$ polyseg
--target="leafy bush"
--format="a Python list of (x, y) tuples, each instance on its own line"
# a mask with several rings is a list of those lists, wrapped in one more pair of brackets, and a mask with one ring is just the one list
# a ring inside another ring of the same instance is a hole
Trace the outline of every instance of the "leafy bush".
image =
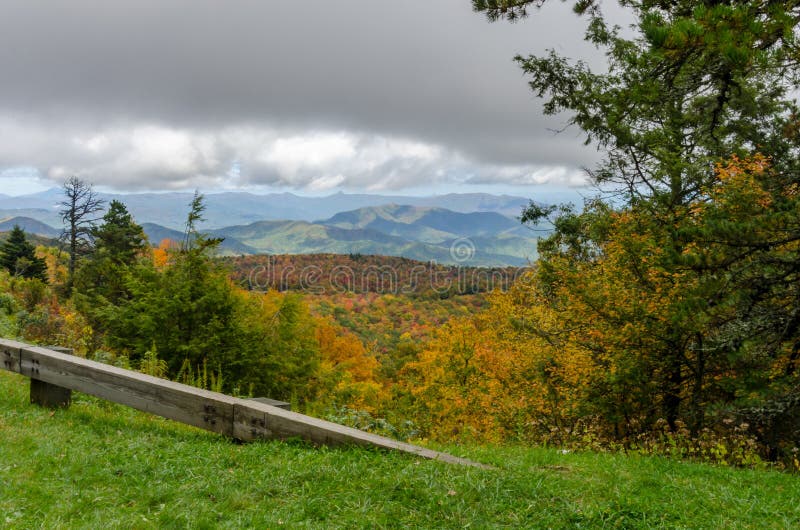
[(406, 441), (419, 437), (419, 431), (412, 421), (405, 420), (398, 426), (394, 425), (383, 418), (375, 417), (367, 411), (359, 410), (346, 407), (338, 407), (326, 415), (325, 419), (332, 422), (368, 432), (401, 440)]
[(30, 312), (35, 310), (36, 307), (44, 303), (45, 299), (48, 294), (48, 287), (40, 280), (36, 279), (16, 278), (12, 283), (12, 289), (16, 296), (22, 304), (25, 310)]
[(18, 311), (18, 305), (16, 299), (10, 294), (12, 293), (2, 292), (0, 295), (0, 312), (10, 315)]
[(154, 344), (151, 349), (146, 352), (145, 353), (139, 363), (139, 372), (156, 377), (162, 378), (166, 378), (168, 373), (168, 366), (165, 360), (159, 358), (156, 346)]

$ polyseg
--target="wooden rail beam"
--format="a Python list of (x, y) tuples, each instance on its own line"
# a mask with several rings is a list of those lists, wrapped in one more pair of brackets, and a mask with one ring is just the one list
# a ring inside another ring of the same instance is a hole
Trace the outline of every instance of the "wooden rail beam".
[[(0, 368), (21, 374), (39, 382), (69, 391), (75, 390), (150, 413), (244, 441), (263, 439), (283, 439), (297, 437), (322, 445), (351, 445), (372, 446), (411, 454), (421, 457), (456, 464), (485, 468), (490, 467), (469, 460), (369, 433), (255, 401), (236, 398), (47, 349), (0, 338)], [(54, 405), (69, 405), (57, 396), (53, 395)]]

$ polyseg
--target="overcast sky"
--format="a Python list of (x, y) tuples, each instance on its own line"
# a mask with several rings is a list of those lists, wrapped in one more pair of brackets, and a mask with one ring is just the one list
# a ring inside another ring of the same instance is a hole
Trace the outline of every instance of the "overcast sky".
[(189, 189), (291, 190), (316, 194), (342, 190), (383, 193), (460, 191), (533, 192), (539, 186), (578, 186), (583, 180), (582, 166), (591, 165), (597, 155), (575, 128), (556, 135), (566, 118), (546, 118), (513, 58), (515, 54), (541, 53), (550, 46), (567, 55), (587, 59), (598, 55), (582, 41), (583, 23), (560, 1), (518, 24), (488, 23), (483, 15), (471, 12), (470, 0), (305, 0), (301, 2), (253, 0), (206, 1), (202, 0), (69, 1), (3, 0), (0, 15), (0, 193), (13, 194), (57, 185), (72, 173), (102, 188), (126, 191)]

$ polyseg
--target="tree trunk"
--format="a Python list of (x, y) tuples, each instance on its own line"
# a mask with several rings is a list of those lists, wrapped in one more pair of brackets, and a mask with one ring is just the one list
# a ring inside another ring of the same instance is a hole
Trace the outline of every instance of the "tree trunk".
[(671, 431), (675, 432), (677, 421), (679, 417), (681, 398), (681, 388), (683, 380), (680, 360), (676, 354), (670, 361), (668, 368), (668, 378), (666, 382), (665, 394), (663, 400), (663, 412), (664, 416), (667, 421)]

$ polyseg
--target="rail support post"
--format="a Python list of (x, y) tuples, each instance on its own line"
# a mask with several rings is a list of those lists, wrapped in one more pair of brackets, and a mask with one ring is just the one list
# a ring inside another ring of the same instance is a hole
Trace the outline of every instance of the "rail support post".
[[(48, 408), (68, 408), (71, 403), (71, 389), (65, 388), (38, 380), (32, 377), (30, 381), (30, 399), (31, 403)], [(66, 348), (55, 346), (48, 346), (49, 349), (63, 353), (69, 354), (73, 354), (72, 348)]]
[(31, 378), (30, 383), (30, 399), (31, 403), (44, 407), (51, 408), (67, 408), (71, 403), (71, 390), (35, 379)]

